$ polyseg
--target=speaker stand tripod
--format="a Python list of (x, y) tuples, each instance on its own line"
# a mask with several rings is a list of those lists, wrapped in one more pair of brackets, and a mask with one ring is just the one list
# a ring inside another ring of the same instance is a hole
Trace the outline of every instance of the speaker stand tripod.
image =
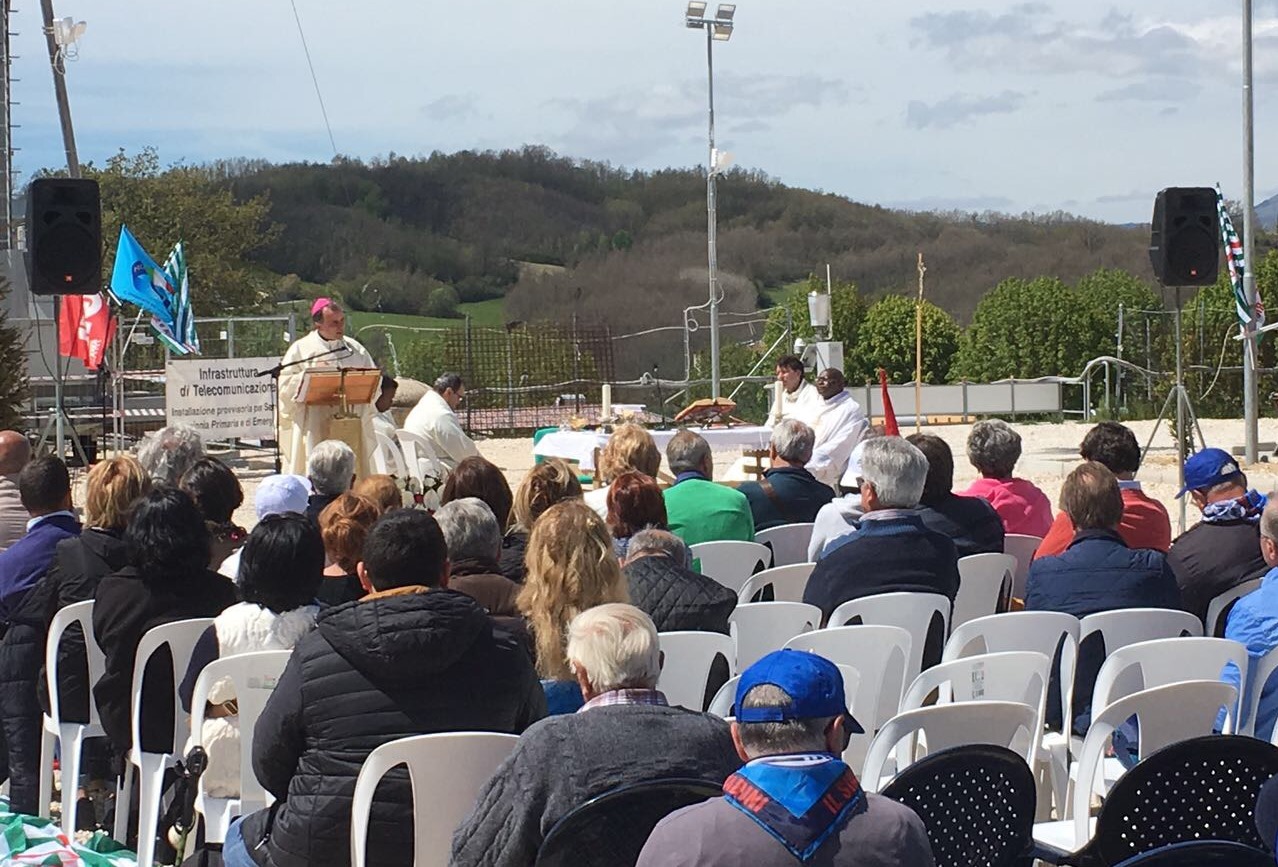
[(72, 434), (72, 447), (75, 455), (79, 457), (82, 466), (87, 469), (89, 462), (73, 423), (66, 412), (63, 377), (58, 353), (60, 345), (60, 316), (63, 300), (62, 296), (54, 296), (54, 343), (55, 349), (53, 378), (55, 391), (54, 408), (42, 431), (36, 447), (37, 452), (43, 450), (51, 435), (54, 439), (54, 454), (61, 460), (65, 460), (66, 428), (70, 427)]

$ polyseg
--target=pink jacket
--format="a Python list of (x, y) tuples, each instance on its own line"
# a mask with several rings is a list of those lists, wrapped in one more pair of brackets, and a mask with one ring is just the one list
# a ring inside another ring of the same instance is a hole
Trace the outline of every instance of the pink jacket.
[(1002, 520), (1007, 533), (1045, 537), (1052, 525), (1054, 516), (1051, 504), (1047, 496), (1030, 481), (1018, 478), (1004, 479), (979, 478), (966, 491), (958, 492), (961, 496), (974, 496), (988, 500)]

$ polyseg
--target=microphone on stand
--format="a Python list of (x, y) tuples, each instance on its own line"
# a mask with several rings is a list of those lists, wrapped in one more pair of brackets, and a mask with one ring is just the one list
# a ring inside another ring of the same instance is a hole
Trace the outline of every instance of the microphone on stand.
[(666, 419), (664, 407), (664, 403), (659, 375), (659, 368), (657, 362), (652, 365), (652, 374), (656, 387), (661, 423), (661, 428), (664, 429), (666, 425)]

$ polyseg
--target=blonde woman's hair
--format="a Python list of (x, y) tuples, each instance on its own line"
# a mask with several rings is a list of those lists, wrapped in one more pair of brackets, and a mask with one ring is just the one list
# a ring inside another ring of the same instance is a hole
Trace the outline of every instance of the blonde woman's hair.
[(348, 492), (340, 495), (321, 511), (318, 521), (324, 546), (328, 559), (339, 566), (348, 574), (355, 574), (357, 563), (362, 559), (364, 544), (373, 525), (382, 513), (377, 504), (368, 498)]
[(558, 502), (573, 498), (580, 499), (583, 494), (581, 484), (572, 468), (564, 461), (552, 458), (534, 467), (524, 478), (515, 494), (512, 509), (513, 524), (526, 532), (530, 531), (539, 517)]
[(536, 522), (529, 537), (525, 558), (527, 574), (516, 603), (534, 633), (537, 670), (543, 678), (566, 680), (574, 679), (566, 655), (566, 633), (569, 623), (581, 612), (600, 604), (629, 602), (627, 585), (614, 551), (611, 537), (603, 520), (580, 500), (569, 500), (550, 507)]
[(151, 480), (141, 463), (131, 456), (126, 455), (105, 460), (95, 465), (88, 473), (85, 506), (85, 520), (87, 526), (111, 530), (122, 530), (126, 527), (129, 510), (132, 504), (150, 490)]
[(352, 493), (370, 500), (377, 505), (381, 513), (397, 508), (403, 507), (403, 495), (393, 476), (382, 474), (374, 474), (362, 478), (352, 489)]
[(661, 463), (661, 454), (649, 432), (637, 424), (627, 423), (617, 427), (600, 454), (598, 468), (602, 481), (611, 482), (624, 472), (635, 471), (656, 479)]

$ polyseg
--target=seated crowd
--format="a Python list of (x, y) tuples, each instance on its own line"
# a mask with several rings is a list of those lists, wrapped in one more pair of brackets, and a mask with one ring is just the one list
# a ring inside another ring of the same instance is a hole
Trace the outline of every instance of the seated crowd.
[[(166, 649), (145, 670), (139, 736), (143, 750), (172, 751), (173, 713), (189, 713), (200, 671), (217, 658), (253, 651), (291, 650), (291, 657), (252, 733), (253, 771), (277, 803), (233, 822), (221, 854), (227, 867), (348, 864), (351, 804), (360, 766), (375, 747), (406, 735), (486, 730), (522, 735), (452, 839), (452, 864), (528, 867), (555, 822), (591, 798), (630, 783), (667, 778), (697, 779), (722, 787), (725, 795), (673, 813), (658, 825), (639, 860), (643, 865), (776, 863), (931, 865), (924, 823), (907, 807), (864, 791), (841, 757), (859, 723), (850, 715), (839, 668), (816, 654), (777, 650), (740, 673), (732, 725), (703, 711), (728, 672), (719, 664), (701, 707), (670, 707), (658, 686), (663, 664), (658, 633), (689, 630), (727, 634), (738, 594), (696, 570), (689, 546), (705, 541), (742, 540), (780, 524), (814, 523), (805, 599), (828, 619), (844, 602), (886, 592), (927, 592), (957, 598), (961, 557), (1002, 551), (1009, 532), (1045, 536), (1029, 572), (1024, 608), (1086, 614), (1133, 607), (1185, 608), (1202, 618), (1213, 595), (1278, 568), (1278, 502), (1267, 505), (1226, 452), (1208, 448), (1188, 460), (1185, 486), (1203, 520), (1173, 542), (1167, 512), (1133, 481), (1141, 456), (1132, 431), (1109, 421), (1088, 431), (1054, 517), (1044, 492), (1014, 473), (1021, 437), (1002, 421), (974, 424), (966, 449), (979, 481), (956, 494), (951, 447), (937, 435), (873, 436), (857, 448), (849, 489), (839, 492), (807, 471), (816, 435), (806, 423), (784, 419), (771, 435), (772, 469), (739, 487), (715, 483), (710, 445), (693, 431), (676, 433), (664, 451), (673, 484), (658, 483), (661, 453), (639, 425), (620, 425), (599, 460), (607, 485), (585, 493), (573, 467), (552, 458), (532, 468), (513, 491), (499, 467), (479, 455), (462, 456), (445, 481), (437, 513), (408, 507), (391, 477), (356, 478), (354, 452), (337, 441), (313, 449), (305, 476), (269, 475), (256, 488), (251, 533), (233, 523), (244, 494), (235, 473), (180, 426), (147, 438), (134, 456), (106, 459), (89, 470), (81, 520), (75, 512), (68, 469), (56, 458), (31, 457), (20, 435), (0, 432), (0, 474), (17, 488), (17, 504), (0, 497), (0, 529), (22, 508), (25, 529), (0, 554), (0, 765), (15, 811), (38, 813), (41, 714), (48, 712), (43, 653), (52, 617), (64, 605), (93, 599), (92, 630), (105, 658), (105, 674), (90, 684), (81, 632), (69, 630), (58, 650), (62, 717), (86, 722), (92, 695), (110, 748), (85, 766), (97, 778), (117, 773), (133, 744), (133, 656), (148, 629), (185, 618), (212, 618), (176, 685)], [(218, 798), (238, 795), (240, 732), (235, 691), (227, 681), (212, 684), (199, 736), (208, 754), (207, 790)], [(414, 841), (408, 777), (390, 773), (376, 792), (368, 838), (369, 864), (410, 864)], [(1257, 657), (1278, 646), (1277, 580), (1236, 604), (1223, 630)], [(1080, 651), (1074, 694), (1088, 695), (1104, 652), (1086, 645)], [(1267, 729), (1278, 715), (1278, 688), (1248, 683), (1263, 692), (1260, 714)], [(1074, 731), (1087, 729), (1086, 700), (1074, 702)], [(930, 640), (925, 659), (938, 660), (940, 645)], [(797, 809), (790, 792), (808, 792)]]

